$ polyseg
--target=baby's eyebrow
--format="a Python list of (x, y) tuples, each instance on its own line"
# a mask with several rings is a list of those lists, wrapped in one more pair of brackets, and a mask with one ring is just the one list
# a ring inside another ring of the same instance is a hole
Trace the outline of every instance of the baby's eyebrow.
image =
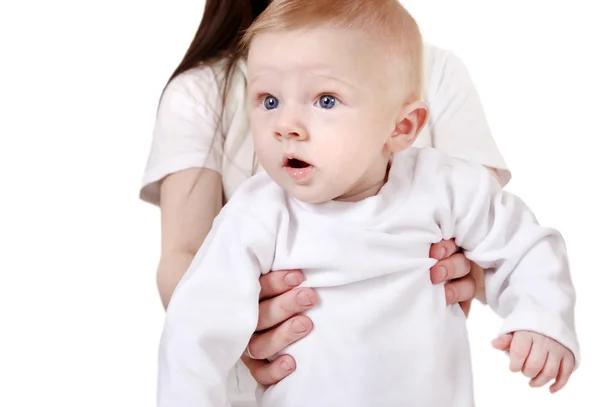
[[(357, 90), (364, 89), (364, 86), (353, 81), (345, 79), (343, 76), (337, 75), (329, 69), (307, 65), (305, 65), (302, 70), (302, 75), (306, 81), (307, 77), (312, 83), (314, 78), (318, 84), (322, 81), (338, 85), (351, 90)], [(273, 75), (281, 74), (286, 71), (273, 66), (262, 66), (254, 70), (255, 73), (248, 77), (247, 87), (252, 88), (262, 83), (271, 79)]]
[(316, 76), (320, 77), (329, 81), (336, 82), (348, 87), (357, 88), (357, 86), (353, 83), (336, 76), (328, 74), (317, 74), (314, 76)]
[(262, 78), (265, 75), (254, 75), (248, 79), (248, 82), (247, 87), (250, 87), (254, 85), (258, 82), (261, 82)]
[(254, 69), (255, 73), (248, 77), (248, 86), (256, 82), (261, 80), (266, 77), (268, 78), (271, 75), (282, 72), (281, 70), (274, 66), (260, 66)]

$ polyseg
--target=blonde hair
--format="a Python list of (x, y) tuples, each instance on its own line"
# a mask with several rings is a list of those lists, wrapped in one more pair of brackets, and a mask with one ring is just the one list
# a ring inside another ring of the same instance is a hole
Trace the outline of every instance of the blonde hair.
[(422, 89), (423, 54), (421, 33), (415, 20), (405, 8), (396, 0), (273, 0), (262, 14), (247, 29), (240, 43), (240, 52), (246, 56), (253, 39), (258, 35), (269, 32), (324, 27), (335, 29), (359, 29), (371, 35), (387, 47), (386, 60), (398, 77), (391, 86), (399, 84), (403, 93), (410, 102), (420, 98)]

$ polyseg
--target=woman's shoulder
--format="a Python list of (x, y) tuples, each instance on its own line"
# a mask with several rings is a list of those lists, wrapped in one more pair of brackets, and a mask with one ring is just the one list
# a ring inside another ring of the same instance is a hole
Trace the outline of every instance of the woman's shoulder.
[[(225, 85), (230, 63), (230, 59), (224, 58), (211, 63), (202, 64), (196, 67), (190, 69), (174, 77), (167, 85), (164, 90), (161, 102), (176, 99), (184, 98), (192, 102), (200, 103), (204, 105), (209, 101), (214, 101), (215, 105), (222, 101), (222, 90)], [(231, 85), (235, 84), (241, 78), (245, 79), (245, 69), (242, 63), (238, 62), (232, 67), (231, 74)]]
[(463, 62), (455, 52), (451, 50), (427, 43), (424, 43), (423, 51), (424, 85), (424, 96), (426, 103), (431, 103), (436, 102), (436, 104), (449, 102), (446, 99), (454, 97), (457, 94), (466, 94), (470, 92), (473, 86), (469, 73)]
[(448, 64), (462, 63), (460, 59), (454, 51), (438, 46), (432, 44), (424, 41), (423, 46), (423, 51), (425, 66), (431, 70), (432, 66), (438, 68)]

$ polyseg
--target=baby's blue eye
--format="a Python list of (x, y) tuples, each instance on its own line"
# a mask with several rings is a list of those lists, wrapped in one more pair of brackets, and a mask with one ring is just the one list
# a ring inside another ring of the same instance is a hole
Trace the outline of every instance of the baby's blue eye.
[(328, 95), (322, 95), (319, 100), (319, 104), (322, 108), (326, 109), (330, 109), (334, 107), (336, 103), (336, 101), (335, 97)]
[(264, 107), (268, 110), (270, 110), (274, 109), (278, 107), (279, 103), (278, 99), (272, 96), (268, 96), (264, 98), (263, 103)]

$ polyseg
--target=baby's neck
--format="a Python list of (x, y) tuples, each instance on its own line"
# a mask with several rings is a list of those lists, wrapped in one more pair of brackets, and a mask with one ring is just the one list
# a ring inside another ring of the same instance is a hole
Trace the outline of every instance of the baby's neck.
[(382, 181), (358, 193), (353, 195), (343, 196), (335, 199), (336, 201), (343, 202), (357, 202), (376, 195), (386, 182)]
[(391, 165), (390, 161), (384, 169), (382, 173), (378, 176), (368, 181), (364, 182), (364, 184), (352, 191), (335, 199), (335, 201), (344, 202), (357, 202), (373, 196), (377, 195), (383, 186), (387, 181), (389, 172)]

